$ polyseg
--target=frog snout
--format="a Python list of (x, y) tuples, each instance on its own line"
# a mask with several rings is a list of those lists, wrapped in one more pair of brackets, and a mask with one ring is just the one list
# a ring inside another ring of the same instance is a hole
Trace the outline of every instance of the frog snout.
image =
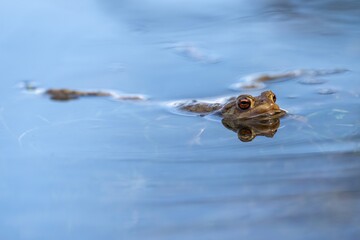
[(268, 104), (270, 109), (275, 109), (275, 110), (279, 109), (279, 107), (275, 102), (271, 101), (270, 100)]

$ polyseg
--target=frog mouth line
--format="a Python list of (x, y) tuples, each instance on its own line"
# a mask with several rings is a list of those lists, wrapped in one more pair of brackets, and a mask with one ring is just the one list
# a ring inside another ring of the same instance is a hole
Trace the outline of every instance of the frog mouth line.
[(260, 114), (249, 117), (243, 118), (243, 120), (254, 120), (252, 121), (261, 120), (272, 119), (276, 118), (280, 118), (287, 114), (287, 111), (283, 110), (284, 109), (280, 109), (270, 112), (264, 113), (260, 113)]
[(280, 109), (278, 110), (277, 110), (273, 112), (266, 113), (264, 117), (269, 118), (279, 118), (285, 115), (286, 115), (287, 112), (284, 110)]

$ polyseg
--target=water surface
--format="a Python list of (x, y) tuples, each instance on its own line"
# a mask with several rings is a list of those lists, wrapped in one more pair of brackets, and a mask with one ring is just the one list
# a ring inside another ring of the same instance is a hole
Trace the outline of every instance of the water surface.
[[(52, 1), (36, 0), (29, 3), (14, 1), (0, 1), (0, 68), (2, 81), (0, 91), (0, 139), (2, 154), (0, 161), (0, 239), (287, 239), (358, 239), (360, 219), (360, 129), (359, 74), (360, 6), (358, 1), (282, 1), (278, 0), (236, 1), (231, 0), (191, 1)], [(299, 69), (338, 69), (349, 69), (345, 73), (315, 77), (319, 84), (306, 84), (307, 77), (269, 83), (265, 87), (276, 93), (279, 105), (289, 112), (273, 138), (257, 136), (252, 142), (241, 142), (235, 133), (223, 127), (220, 120), (175, 114), (160, 103), (182, 99), (237, 95), (242, 92), (256, 95), (263, 90), (233, 90), (229, 86), (248, 74), (281, 72)], [(143, 103), (120, 102), (105, 98), (87, 99), (62, 103), (51, 101), (46, 97), (25, 92), (18, 85), (25, 80), (34, 82), (41, 87), (64, 87), (78, 89), (107, 89), (148, 95), (151, 100)]]

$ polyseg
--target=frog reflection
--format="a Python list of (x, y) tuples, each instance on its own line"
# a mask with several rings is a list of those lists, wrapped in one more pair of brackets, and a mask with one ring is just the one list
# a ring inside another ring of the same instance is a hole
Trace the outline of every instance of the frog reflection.
[(250, 121), (247, 120), (243, 121), (235, 119), (236, 120), (228, 119), (222, 119), (222, 124), (228, 129), (233, 131), (237, 134), (240, 141), (245, 142), (249, 142), (253, 140), (257, 136), (263, 136), (271, 138), (275, 135), (280, 125), (280, 118), (276, 117), (277, 118), (263, 119), (258, 119)]

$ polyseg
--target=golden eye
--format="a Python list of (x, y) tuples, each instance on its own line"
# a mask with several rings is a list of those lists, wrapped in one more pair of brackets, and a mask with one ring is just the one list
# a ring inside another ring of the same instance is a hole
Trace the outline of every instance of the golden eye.
[(241, 98), (240, 97), (237, 101), (237, 107), (241, 109), (241, 110), (245, 110), (249, 108), (250, 108), (251, 104), (251, 100), (249, 98), (245, 97)]

